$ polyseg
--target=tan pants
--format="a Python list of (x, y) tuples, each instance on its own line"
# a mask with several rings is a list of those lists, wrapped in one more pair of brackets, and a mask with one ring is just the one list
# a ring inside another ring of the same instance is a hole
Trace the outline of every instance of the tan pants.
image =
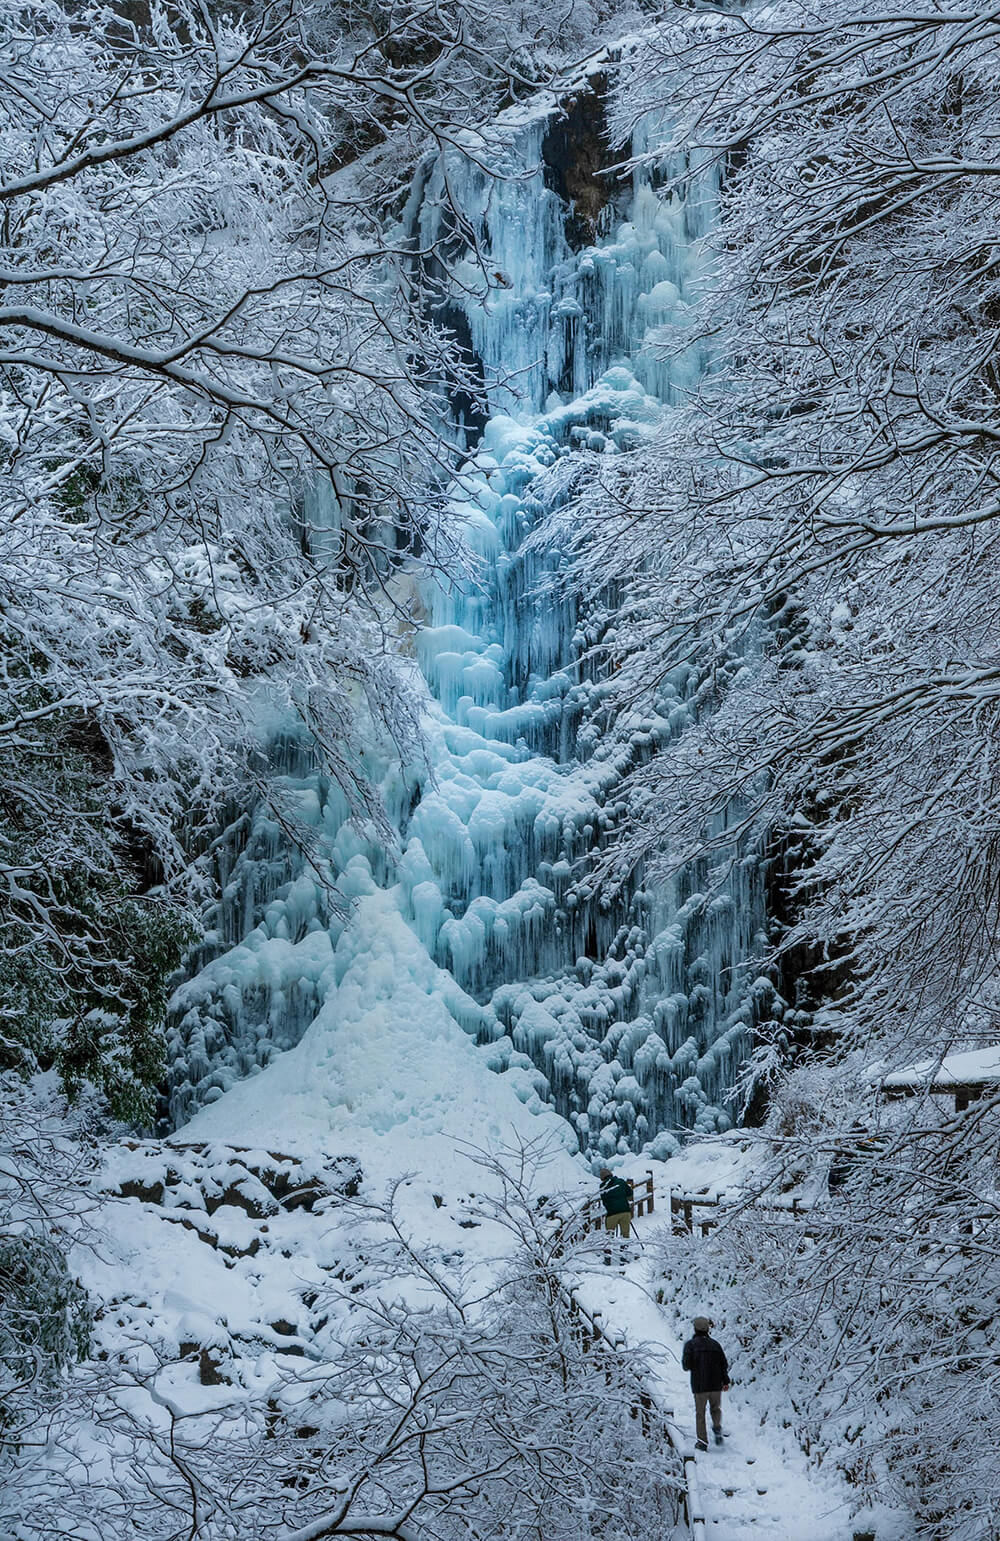
[(713, 1430), (721, 1432), (722, 1424), (722, 1415), (721, 1406), (722, 1394), (721, 1391), (694, 1392), (696, 1415), (696, 1431), (697, 1439), (703, 1443), (708, 1444), (706, 1421), (706, 1407), (710, 1407), (712, 1420)]
[(616, 1214), (607, 1215), (605, 1219), (605, 1229), (609, 1232), (616, 1231), (620, 1233), (624, 1239), (630, 1239), (631, 1216), (629, 1210)]

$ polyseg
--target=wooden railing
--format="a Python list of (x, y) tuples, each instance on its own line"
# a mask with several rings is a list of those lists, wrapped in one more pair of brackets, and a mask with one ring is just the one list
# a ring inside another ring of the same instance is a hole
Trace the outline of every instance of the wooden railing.
[[(717, 1194), (668, 1190), (672, 1229), (677, 1233), (699, 1234), (705, 1236), (727, 1216), (742, 1209), (763, 1210), (801, 1220), (809, 1217), (814, 1207), (798, 1198), (783, 1200), (780, 1196), (754, 1195), (734, 1205), (723, 1202)], [(653, 1170), (648, 1169), (644, 1180), (629, 1180), (631, 1195), (630, 1213), (633, 1219), (654, 1213), (656, 1199)], [(600, 1196), (588, 1200), (584, 1213), (584, 1228), (587, 1232), (603, 1230), (606, 1216)]]
[[(683, 1474), (681, 1503), (692, 1541), (706, 1541), (706, 1522), (694, 1454), (680, 1449), (674, 1434), (673, 1409), (656, 1406), (666, 1441), (678, 1456)], [(580, 1328), (582, 1345), (586, 1350), (588, 1334), (591, 1342), (600, 1340), (613, 1352), (618, 1353), (627, 1343), (623, 1334), (610, 1331), (604, 1324), (601, 1311), (591, 1312), (581, 1303), (574, 1284), (562, 1285), (563, 1300)], [(640, 1419), (644, 1434), (650, 1434), (653, 1425), (654, 1398), (637, 1373), (632, 1377), (636, 1398), (632, 1416)], [(652, 1173), (648, 1173), (649, 1207), (652, 1210)]]
[[(723, 1206), (719, 1196), (706, 1193), (689, 1193), (668, 1190), (674, 1231), (706, 1234), (721, 1221), (717, 1211)], [(630, 1181), (632, 1192), (630, 1212), (633, 1219), (654, 1213), (656, 1198), (653, 1171), (648, 1169), (645, 1179), (640, 1182)], [(784, 1201), (779, 1197), (770, 1198), (760, 1195), (747, 1200), (738, 1207), (770, 1210), (801, 1218), (809, 1214), (812, 1207), (797, 1198)], [(602, 1230), (606, 1216), (600, 1197), (595, 1197), (587, 1202), (585, 1224), (587, 1231)], [(713, 1213), (697, 1215), (699, 1210)]]
[[(700, 1234), (704, 1237), (727, 1217), (742, 1210), (758, 1212), (763, 1210), (773, 1214), (782, 1214), (797, 1220), (807, 1219), (812, 1213), (814, 1207), (797, 1198), (783, 1201), (778, 1197), (769, 1198), (759, 1194), (737, 1204), (724, 1205), (718, 1195), (671, 1192), (669, 1200), (674, 1233)], [(710, 1211), (699, 1214), (695, 1211)]]

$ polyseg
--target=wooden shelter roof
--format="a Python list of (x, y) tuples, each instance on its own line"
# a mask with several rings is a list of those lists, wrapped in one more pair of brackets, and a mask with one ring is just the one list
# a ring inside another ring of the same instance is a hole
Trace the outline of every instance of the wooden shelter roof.
[(886, 1075), (880, 1080), (884, 1090), (890, 1095), (906, 1096), (923, 1090), (934, 1094), (953, 1095), (961, 1093), (978, 1097), (988, 1088), (1000, 1088), (1000, 1045), (993, 1045), (984, 1048), (962, 1051), (947, 1055), (941, 1061), (928, 1059)]

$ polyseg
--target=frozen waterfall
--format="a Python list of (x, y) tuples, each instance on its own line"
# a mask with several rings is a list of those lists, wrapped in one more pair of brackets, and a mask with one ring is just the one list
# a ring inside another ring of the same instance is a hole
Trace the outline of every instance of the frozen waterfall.
[[(668, 745), (689, 718), (695, 681), (681, 668), (663, 687), (655, 713), (636, 721), (626, 744), (610, 748), (602, 732), (608, 685), (585, 652), (614, 625), (615, 595), (583, 612), (554, 585), (562, 554), (529, 539), (543, 513), (536, 478), (581, 443), (609, 455), (634, 443), (705, 366), (695, 348), (668, 365), (645, 346), (650, 326), (682, 322), (702, 237), (713, 215), (713, 189), (708, 179), (687, 199), (661, 196), (648, 173), (629, 182), (598, 174), (601, 92), (591, 84), (569, 99), (513, 109), (492, 132), (490, 177), (458, 150), (425, 164), (406, 213), (414, 250), (450, 252), (436, 276), (445, 297), (439, 317), (464, 338), (490, 404), (485, 426), (453, 402), (457, 434), (468, 446), (450, 493), (483, 578), (446, 589), (427, 583), (412, 667), (423, 675), (430, 770), (372, 763), (400, 838), (398, 854), (350, 821), (343, 793), (315, 771), (306, 746), (291, 736), (276, 743), (283, 796), (314, 834), (307, 853), (296, 854), (278, 822), (262, 809), (238, 818), (219, 839), (216, 857), (223, 898), (194, 972), (173, 997), (170, 1114), (174, 1125), (297, 1042), (320, 1011), (335, 1025), (346, 948), (355, 980), (378, 905), (356, 902), (378, 891), (397, 908), (421, 953), (420, 975), (497, 1071), (515, 1071), (521, 1099), (549, 1101), (575, 1128), (582, 1148), (606, 1155), (658, 1139), (663, 1150), (675, 1129), (726, 1127), (725, 1094), (749, 1048), (764, 909), (759, 861), (734, 860), (726, 889), (704, 892), (706, 874), (693, 869), (654, 889), (637, 879), (628, 893), (609, 900), (590, 881), (589, 859), (622, 817), (621, 782), (629, 767)], [(478, 237), (495, 278), (487, 293), (482, 268), (443, 223), (445, 176)], [(382, 989), (373, 944), (371, 989)]]

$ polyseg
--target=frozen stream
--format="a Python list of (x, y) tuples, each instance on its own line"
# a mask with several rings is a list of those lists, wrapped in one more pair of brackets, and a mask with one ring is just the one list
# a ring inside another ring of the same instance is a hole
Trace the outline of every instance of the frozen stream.
[[(660, 198), (646, 177), (624, 184), (586, 170), (601, 123), (600, 93), (588, 88), (562, 107), (545, 102), (502, 119), (491, 155), (505, 175), (494, 181), (458, 154), (426, 166), (407, 215), (416, 245), (442, 239), (442, 177), (448, 176), (501, 284), (485, 296), (479, 271), (451, 237), (453, 293), (445, 316), (466, 339), (489, 392), (489, 420), (457, 425), (472, 445), (450, 494), (482, 568), (477, 580), (447, 589), (426, 585), (419, 598), (424, 620), (413, 648), (424, 683), (431, 772), (371, 758), (398, 835), (398, 851), (349, 822), (342, 793), (316, 772), (294, 732), (275, 737), (283, 800), (310, 829), (308, 852), (298, 852), (263, 806), (218, 846), (225, 893), (198, 972), (175, 995), (170, 1116), (175, 1125), (298, 1042), (320, 1013), (331, 1032), (391, 997), (404, 975), (458, 1024), (529, 1105), (551, 1101), (591, 1152), (636, 1151), (652, 1139), (668, 1155), (674, 1128), (726, 1128), (725, 1093), (748, 1046), (763, 907), (759, 866), (750, 858), (734, 866), (727, 890), (707, 898), (697, 871), (608, 900), (589, 882), (589, 859), (625, 814), (621, 778), (634, 763), (669, 744), (688, 719), (697, 682), (681, 669), (664, 685), (654, 714), (635, 720), (613, 748), (606, 733), (608, 684), (585, 651), (613, 641), (617, 596), (610, 594), (584, 612), (553, 588), (562, 553), (529, 540), (544, 512), (536, 478), (574, 448), (607, 455), (634, 445), (705, 365), (694, 349), (670, 366), (647, 350), (651, 327), (682, 320), (714, 202), (707, 183), (690, 201)], [(407, 941), (385, 962), (386, 905), (405, 922)], [(318, 496), (313, 522), (332, 517)], [(349, 976), (355, 994), (338, 998)]]

